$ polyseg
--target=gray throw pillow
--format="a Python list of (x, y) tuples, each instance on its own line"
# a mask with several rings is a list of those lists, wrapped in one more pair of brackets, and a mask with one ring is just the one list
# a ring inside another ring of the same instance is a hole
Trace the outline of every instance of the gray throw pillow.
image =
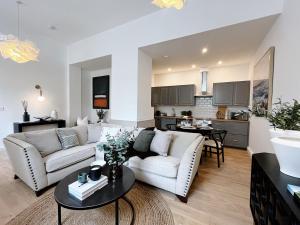
[(29, 132), (24, 133), (25, 138), (24, 142), (25, 141), (33, 145), (40, 153), (42, 157), (44, 157), (50, 154), (62, 149), (62, 147), (55, 131), (55, 129), (48, 129), (50, 130), (45, 130)]
[(59, 138), (61, 144), (63, 149), (68, 149), (79, 145), (79, 141), (75, 130), (71, 128), (61, 128), (63, 129), (58, 129), (56, 130), (58, 138)]
[(152, 140), (155, 135), (155, 132), (153, 131), (146, 130), (142, 130), (137, 137), (133, 146), (134, 150), (141, 152), (147, 152), (149, 151)]

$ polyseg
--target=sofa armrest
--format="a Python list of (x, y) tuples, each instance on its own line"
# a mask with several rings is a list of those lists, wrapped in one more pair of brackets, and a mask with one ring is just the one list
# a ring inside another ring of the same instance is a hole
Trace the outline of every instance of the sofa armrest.
[(176, 194), (183, 197), (186, 197), (194, 178), (198, 170), (199, 165), (203, 147), (204, 143), (204, 139), (202, 135), (193, 141), (193, 142), (184, 153), (179, 166), (176, 184)]
[(40, 190), (47, 186), (48, 182), (45, 167), (44, 162), (38, 150), (32, 145), (24, 141), (17, 139), (13, 137), (6, 137), (3, 141), (7, 152), (16, 174), (22, 180), (35, 191), (39, 191)]

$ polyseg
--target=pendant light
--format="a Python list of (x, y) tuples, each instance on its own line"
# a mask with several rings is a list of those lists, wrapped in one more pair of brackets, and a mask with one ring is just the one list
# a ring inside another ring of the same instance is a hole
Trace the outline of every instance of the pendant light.
[(38, 61), (39, 50), (31, 41), (23, 40), (25, 41), (20, 40), (20, 7), (23, 3), (21, 1), (17, 1), (18, 15), (18, 37), (14, 37), (16, 36), (10, 34), (5, 37), (2, 37), (2, 40), (0, 40), (0, 52), (3, 58), (7, 59), (9, 58), (14, 61), (18, 63), (25, 63), (31, 61)]
[(169, 8), (173, 7), (177, 9), (178, 10), (182, 9), (185, 3), (185, 0), (153, 0), (152, 3), (153, 4), (161, 8)]

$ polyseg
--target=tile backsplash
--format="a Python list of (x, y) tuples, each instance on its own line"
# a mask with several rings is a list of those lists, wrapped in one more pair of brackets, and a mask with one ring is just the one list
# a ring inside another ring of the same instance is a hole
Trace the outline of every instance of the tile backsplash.
[[(216, 118), (216, 114), (218, 110), (218, 107), (212, 105), (212, 97), (197, 97), (195, 106), (159, 106), (155, 107), (155, 111), (158, 110), (162, 112), (163, 113), (167, 113), (168, 117), (173, 115), (173, 107), (175, 110), (176, 116), (181, 116), (181, 111), (192, 111), (193, 116), (199, 118), (209, 119), (213, 119)], [(228, 107), (226, 108), (230, 111), (235, 111), (248, 109), (245, 107)]]

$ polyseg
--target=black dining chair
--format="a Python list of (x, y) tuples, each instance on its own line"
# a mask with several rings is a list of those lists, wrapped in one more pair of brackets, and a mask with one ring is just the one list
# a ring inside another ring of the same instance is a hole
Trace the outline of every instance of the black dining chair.
[[(227, 132), (226, 130), (215, 130), (211, 132), (210, 139), (206, 140), (205, 139), (204, 148), (205, 158), (207, 155), (208, 150), (209, 148), (210, 155), (215, 154), (217, 155), (218, 167), (219, 169), (220, 165), (220, 153), (222, 156), (222, 160), (224, 163), (224, 143)], [(212, 150), (215, 149), (215, 151)]]

